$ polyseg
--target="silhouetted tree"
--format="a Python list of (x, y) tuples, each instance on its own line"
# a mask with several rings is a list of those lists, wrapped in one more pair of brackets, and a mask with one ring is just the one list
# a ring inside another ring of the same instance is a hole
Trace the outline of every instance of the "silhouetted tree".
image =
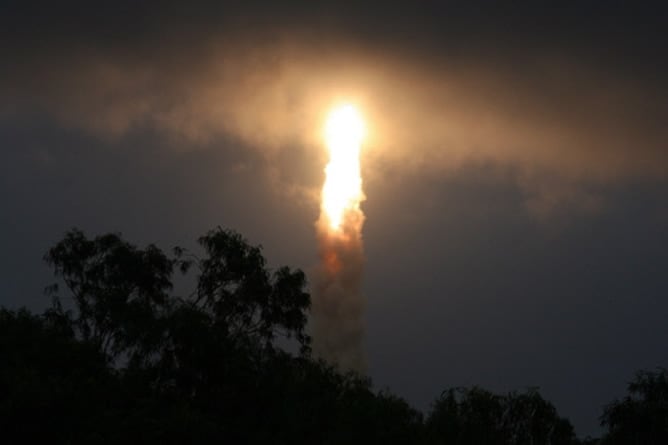
[(432, 443), (463, 445), (474, 444), (507, 445), (560, 444), (569, 445), (577, 442), (570, 422), (558, 416), (555, 408), (541, 397), (535, 389), (531, 389), (525, 393), (511, 393), (504, 396), (494, 394), (478, 387), (450, 389), (444, 392), (436, 402), (426, 424), (428, 436)]
[[(232, 231), (219, 229), (209, 232), (198, 240), (207, 256), (202, 259), (197, 259), (194, 264), (200, 269), (194, 303), (212, 317), (212, 321), (233, 338), (243, 337), (270, 347), (276, 335), (296, 338), (305, 353), (308, 349), (310, 339), (305, 333), (306, 321), (306, 311), (310, 305), (310, 295), (304, 291), (306, 280), (304, 273), (299, 270), (294, 271), (287, 267), (281, 267), (272, 273), (268, 270), (260, 247), (251, 246), (239, 234)], [(181, 260), (181, 267), (189, 267), (193, 261), (183, 260), (185, 250), (174, 249)]]
[(493, 445), (506, 443), (507, 438), (502, 426), (503, 410), (500, 397), (478, 387), (467, 389), (461, 388), (446, 390), (435, 403), (427, 422), (427, 427), (430, 437), (434, 443), (463, 444), (485, 443)]
[[(118, 234), (107, 234), (90, 240), (80, 231), (75, 229), (67, 233), (63, 239), (47, 252), (45, 259), (53, 268), (56, 275), (63, 280), (72, 295), (76, 308), (74, 323), (76, 331), (84, 340), (94, 342), (111, 360), (123, 352), (131, 360), (143, 360), (158, 347), (161, 337), (159, 320), (169, 308), (168, 292), (172, 286), (171, 280), (175, 260), (169, 258), (153, 244), (142, 250), (121, 239)], [(49, 291), (56, 293), (59, 289), (55, 284)]]
[[(252, 246), (236, 232), (217, 228), (199, 239), (201, 254), (176, 247), (170, 256), (152, 244), (142, 250), (113, 233), (89, 239), (80, 230), (72, 230), (44, 256), (65, 287), (52, 286), (53, 306), (40, 316), (25, 311), (0, 310), (0, 436), (6, 443), (54, 443), (87, 444), (107, 443), (178, 444), (186, 443), (301, 444), (415, 444), (428, 443), (467, 444), (574, 444), (572, 426), (534, 390), (500, 396), (478, 388), (455, 389), (444, 392), (426, 421), (402, 399), (386, 391), (374, 392), (370, 380), (355, 373), (342, 373), (334, 366), (310, 356), (310, 339), (305, 331), (310, 300), (303, 272), (285, 267), (270, 270), (259, 246)], [(171, 293), (175, 273), (194, 274), (194, 291), (180, 298)], [(299, 353), (291, 354), (277, 346), (277, 337), (285, 337), (299, 346)], [(62, 306), (60, 297), (71, 298), (72, 304)]]
[(77, 340), (71, 327), (54, 317), (33, 315), (25, 310), (13, 311), (0, 308), (0, 436), (4, 443), (67, 443), (74, 435), (87, 436), (92, 432), (104, 430), (96, 414), (105, 410), (108, 403), (112, 403), (116, 387), (114, 372), (107, 368), (106, 358), (93, 343)]
[(575, 443), (576, 438), (571, 423), (566, 419), (559, 416), (555, 407), (541, 396), (536, 388), (530, 388), (527, 392), (523, 393), (512, 392), (504, 398), (505, 411), (504, 420), (504, 427), (509, 433), (511, 443), (519, 445), (547, 444), (556, 445), (567, 445)]
[(668, 371), (660, 367), (655, 371), (640, 371), (636, 373), (635, 379), (628, 384), (628, 395), (620, 400), (615, 400), (606, 407), (601, 418), (602, 425), (608, 427), (608, 433), (601, 442), (606, 445), (621, 444), (631, 445), (668, 443)]

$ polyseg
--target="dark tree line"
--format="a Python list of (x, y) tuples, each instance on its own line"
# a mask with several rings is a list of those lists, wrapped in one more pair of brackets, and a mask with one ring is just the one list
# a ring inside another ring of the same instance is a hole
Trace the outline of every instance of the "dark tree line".
[[(70, 444), (129, 443), (340, 444), (344, 443), (387, 444), (578, 444), (571, 423), (534, 389), (499, 396), (477, 387), (444, 390), (426, 418), (402, 399), (386, 391), (374, 391), (368, 379), (353, 373), (342, 373), (329, 364), (311, 357), (307, 318), (310, 301), (303, 272), (285, 267), (270, 271), (259, 247), (251, 246), (236, 232), (217, 229), (200, 238), (201, 256), (177, 247), (169, 255), (153, 245), (140, 249), (113, 233), (89, 239), (79, 230), (72, 230), (44, 256), (62, 285), (49, 287), (54, 305), (42, 314), (0, 309), (0, 436), (4, 443), (65, 443)], [(641, 444), (668, 443), (668, 373), (661, 371), (639, 373), (626, 398), (609, 404), (601, 419), (608, 430), (601, 444)], [(178, 296), (172, 294), (175, 275), (194, 273), (196, 281), (191, 294)], [(289, 353), (277, 345), (289, 343), (299, 352)]]

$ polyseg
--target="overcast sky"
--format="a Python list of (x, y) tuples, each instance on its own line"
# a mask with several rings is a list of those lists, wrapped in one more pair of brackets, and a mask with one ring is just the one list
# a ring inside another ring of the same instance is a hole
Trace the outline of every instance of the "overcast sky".
[(363, 150), (367, 318), (366, 341), (370, 374), (378, 388), (386, 386), (424, 411), (445, 387), (477, 384), (497, 392), (536, 386), (574, 424), (579, 435), (596, 434), (603, 405), (622, 395), (635, 370), (668, 365), (668, 229), (668, 74), (666, 12), (657, 8), (612, 2), (516, 2), (490, 7), (468, 2), (466, 7), (444, 2), (400, 2), (401, 6), (355, 2), (209, 2), (182, 6), (124, 1), (92, 6), (87, 2), (10, 2), (0, 4), (0, 204), (0, 305), (43, 309), (49, 302), (41, 290), (53, 280), (41, 257), (73, 225), (93, 234), (120, 230), (132, 243), (193, 246), (197, 237), (217, 225), (238, 230), (254, 244), (262, 244), (271, 264), (313, 269), (317, 262), (315, 227), (326, 156), (321, 135), (324, 114), (339, 100), (354, 101), (365, 117), (369, 133)]

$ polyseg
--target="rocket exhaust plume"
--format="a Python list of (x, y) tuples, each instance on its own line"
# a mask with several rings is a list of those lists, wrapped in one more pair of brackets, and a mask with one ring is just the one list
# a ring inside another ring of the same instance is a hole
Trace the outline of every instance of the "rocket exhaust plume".
[(360, 167), (360, 152), (364, 131), (364, 125), (360, 115), (352, 105), (343, 105), (336, 108), (330, 113), (325, 128), (325, 138), (329, 155), (329, 162), (325, 169), (326, 177), (322, 192), (320, 216), (316, 224), (321, 264), (316, 274), (313, 304), (314, 326), (314, 350), (317, 355), (338, 365), (341, 369), (363, 371), (366, 365), (363, 347), (363, 320), (364, 300), (361, 294), (361, 283), (364, 258), (361, 231), (365, 220), (359, 204), (364, 200)]

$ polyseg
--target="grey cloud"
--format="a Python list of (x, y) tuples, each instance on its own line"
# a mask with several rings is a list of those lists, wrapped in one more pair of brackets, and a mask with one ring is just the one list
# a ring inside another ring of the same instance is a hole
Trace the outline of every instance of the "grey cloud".
[[(368, 118), (369, 136), (365, 146), (366, 162), (372, 166), (400, 165), (407, 172), (440, 175), (472, 164), (493, 163), (515, 170), (518, 184), (526, 187), (529, 207), (541, 215), (559, 204), (584, 200), (580, 207), (594, 209), (598, 198), (581, 192), (586, 186), (643, 178), (664, 178), (668, 171), (665, 121), (668, 111), (665, 85), (659, 73), (667, 69), (652, 53), (663, 37), (651, 10), (639, 18), (625, 16), (623, 8), (608, 8), (604, 15), (594, 6), (558, 9), (520, 6), (486, 9), (429, 4), (408, 11), (370, 6), (289, 3), (279, 8), (252, 2), (246, 5), (204, 3), (195, 8), (146, 6), (139, 8), (123, 3), (97, 12), (75, 3), (62, 11), (48, 9), (34, 19), (21, 10), (13, 12), (33, 34), (14, 24), (4, 32), (15, 40), (24, 38), (20, 51), (7, 51), (10, 65), (0, 79), (0, 92), (9, 99), (2, 108), (5, 115), (40, 110), (66, 124), (108, 137), (121, 137), (134, 128), (154, 128), (178, 146), (198, 146), (219, 137), (235, 137), (274, 165), (295, 147), (319, 151), (323, 115), (336, 100), (353, 100)], [(278, 177), (287, 186), (312, 196), (315, 178), (307, 180), (288, 165)], [(386, 174), (379, 166), (369, 174)]]

